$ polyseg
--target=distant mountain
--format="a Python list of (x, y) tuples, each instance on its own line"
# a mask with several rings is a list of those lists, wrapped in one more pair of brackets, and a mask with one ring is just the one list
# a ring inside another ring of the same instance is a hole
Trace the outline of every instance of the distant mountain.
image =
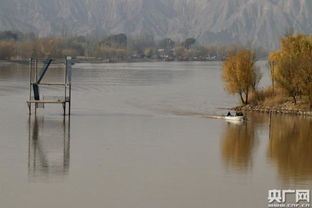
[(40, 36), (63, 35), (82, 35), (93, 34), (106, 35), (120, 33), (125, 33), (133, 36), (142, 33), (154, 34), (155, 38), (159, 39), (167, 37), (182, 40), (188, 37), (194, 37), (205, 44), (217, 44), (240, 43), (249, 44), (266, 48), (277, 48), (279, 38), (288, 28), (293, 28), (295, 32), (312, 33), (312, 0), (306, 0), (0, 0), (0, 30), (17, 30), (25, 32), (33, 31)]

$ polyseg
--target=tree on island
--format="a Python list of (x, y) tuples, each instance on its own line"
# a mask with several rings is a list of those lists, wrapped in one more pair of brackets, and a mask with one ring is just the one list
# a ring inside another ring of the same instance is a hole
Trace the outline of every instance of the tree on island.
[(260, 80), (261, 76), (258, 69), (255, 65), (256, 60), (255, 53), (249, 50), (243, 48), (229, 54), (223, 64), (223, 71), (222, 78), (225, 83), (226, 87), (225, 89), (231, 94), (235, 94), (237, 93), (240, 97), (241, 101), (244, 105), (248, 104), (248, 100), (250, 92), (256, 90), (256, 87)]

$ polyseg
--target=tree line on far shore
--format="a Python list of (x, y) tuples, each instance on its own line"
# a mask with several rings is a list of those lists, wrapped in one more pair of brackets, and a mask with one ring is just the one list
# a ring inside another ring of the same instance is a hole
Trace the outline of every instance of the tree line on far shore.
[(255, 52), (244, 48), (238, 50), (227, 54), (227, 57), (223, 64), (223, 73), (222, 78), (226, 85), (226, 90), (232, 94), (237, 94), (241, 97), (242, 104), (247, 105), (247, 104), (262, 105), (272, 107), (289, 102), (291, 97), (293, 104), (299, 108), (308, 108), (312, 109), (312, 35), (307, 35), (299, 34), (297, 35), (287, 35), (281, 39), (281, 46), (279, 50), (274, 51), (269, 54), (268, 63), (272, 81), (272, 87), (260, 90), (256, 87), (262, 77), (256, 65), (256, 59)]
[[(26, 59), (31, 57), (36, 58), (60, 58), (66, 56), (71, 56), (75, 58), (83, 58), (87, 59), (94, 58), (120, 61), (130, 59), (160, 59), (170, 61), (176, 60), (183, 61), (195, 61), (218, 60), (223, 60), (228, 52), (228, 50), (232, 50), (239, 47), (236, 45), (227, 46), (219, 45), (202, 46), (195, 38), (188, 38), (182, 41), (175, 41), (169, 38), (159, 40), (155, 40), (152, 34), (147, 33), (143, 33), (135, 37), (128, 37), (124, 34), (118, 34), (105, 37), (90, 37), (86, 36), (68, 37), (50, 37), (38, 38), (32, 33), (24, 33), (8, 31), (0, 32), (0, 59), (15, 60), (19, 60)], [(265, 49), (257, 48), (258, 54), (264, 58), (267, 54)]]

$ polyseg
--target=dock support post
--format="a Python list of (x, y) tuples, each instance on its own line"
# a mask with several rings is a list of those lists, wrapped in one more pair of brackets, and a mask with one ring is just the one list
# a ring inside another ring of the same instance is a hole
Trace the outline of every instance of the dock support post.
[(63, 108), (63, 114), (65, 118), (66, 115), (66, 102), (65, 102), (62, 104)]
[(31, 115), (31, 103), (27, 103), (29, 111), (29, 115)]
[(71, 101), (69, 101), (69, 110), (68, 113), (70, 117), (71, 114)]
[[(31, 57), (29, 60), (29, 81), (30, 79), (29, 86), (29, 101), (31, 100), (32, 92), (32, 78), (33, 74), (32, 76), (33, 63), (33, 59)], [(28, 105), (29, 111), (29, 115), (31, 115), (31, 103), (27, 103)]]
[[(68, 114), (70, 117), (71, 113), (71, 85), (72, 69), (72, 60), (71, 62), (72, 58), (69, 56), (67, 57), (66, 58), (66, 79), (65, 77), (66, 83), (66, 87), (68, 87)], [(66, 88), (65, 91), (66, 92), (67, 92)], [(66, 93), (65, 96), (66, 98)]]

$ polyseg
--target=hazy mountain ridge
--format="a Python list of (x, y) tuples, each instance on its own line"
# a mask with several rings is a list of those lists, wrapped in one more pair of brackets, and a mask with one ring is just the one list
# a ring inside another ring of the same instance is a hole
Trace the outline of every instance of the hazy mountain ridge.
[(175, 39), (183, 39), (189, 37), (194, 37), (207, 44), (220, 43), (224, 44), (237, 42), (242, 43), (247, 43), (268, 48), (277, 47), (278, 39), (288, 28), (294, 28), (296, 32), (312, 33), (312, 0), (192, 0), (68, 0), (2, 0), (0, 4), (0, 30), (18, 30), (27, 32), (34, 31), (41, 36), (69, 34), (68, 35), (104, 34), (125, 33), (132, 36), (143, 32), (153, 33), (156, 39), (168, 37)]

